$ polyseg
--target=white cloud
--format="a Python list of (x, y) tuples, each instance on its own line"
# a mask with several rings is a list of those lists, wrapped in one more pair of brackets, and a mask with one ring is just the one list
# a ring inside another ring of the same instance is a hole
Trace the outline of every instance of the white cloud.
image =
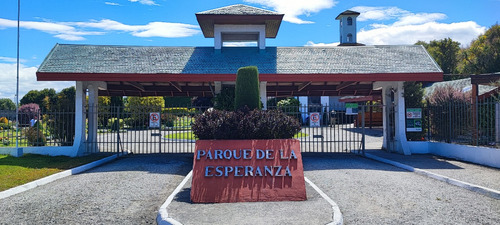
[(445, 23), (429, 22), (423, 24), (398, 26), (394, 25), (372, 29), (361, 29), (358, 34), (358, 42), (370, 45), (406, 44), (413, 44), (420, 40), (425, 41), (438, 40), (450, 37), (452, 39), (461, 43), (462, 46), (466, 46), (479, 35), (485, 32), (486, 28), (479, 25), (473, 21), (466, 22), (462, 22), (447, 24)]
[[(15, 63), (17, 62), (17, 58), (7, 57), (1, 57), (0, 55), (0, 61), (11, 63)], [(21, 64), (22, 63), (27, 61), (24, 59), (20, 59)]]
[(152, 0), (128, 0), (131, 2), (139, 2), (140, 4), (149, 5), (159, 5), (157, 4)]
[(409, 13), (408, 11), (395, 7), (374, 7), (362, 6), (359, 6), (351, 8), (351, 10), (361, 13), (357, 19), (357, 21), (378, 20), (386, 20), (396, 18)]
[(283, 20), (292, 23), (300, 24), (304, 24), (313, 23), (312, 21), (309, 21), (298, 18), (300, 15), (310, 16), (310, 14), (319, 12), (321, 10), (330, 8), (336, 5), (337, 2), (333, 0), (309, 0), (305, 1), (301, 0), (244, 0), (245, 2), (258, 4), (272, 8), (276, 12), (285, 14)]
[(334, 47), (339, 45), (340, 43), (341, 42), (327, 43), (315, 43), (311, 41), (308, 41), (305, 46), (314, 47)]
[[(36, 81), (36, 75), (37, 67), (28, 67), (20, 63), (19, 84), (19, 101), (29, 90), (41, 90), (45, 88), (54, 88), (57, 92), (67, 87), (73, 86), (76, 84), (73, 82), (62, 82), (46, 81), (40, 82)], [(0, 98), (9, 98), (15, 101), (16, 88), (17, 67), (15, 63), (0, 63)]]
[(106, 5), (119, 6), (121, 5), (119, 3), (111, 2), (105, 2)]
[(128, 25), (115, 21), (107, 19), (104, 19), (100, 21), (87, 22), (69, 23), (80, 27), (95, 28), (110, 31), (122, 31), (131, 32), (132, 36), (143, 37), (164, 37), (169, 38), (186, 37), (195, 35), (200, 33), (198, 26), (187, 24), (178, 23), (158, 22), (152, 22), (145, 25)]
[[(395, 7), (374, 7), (358, 6), (351, 9), (361, 13), (357, 21), (367, 21), (374, 20), (378, 22), (361, 29), (357, 34), (358, 42), (370, 45), (410, 44), (413, 44), (419, 40), (426, 41), (437, 40), (447, 38), (451, 38), (456, 41), (460, 42), (463, 47), (467, 45), (480, 34), (485, 32), (486, 28), (479, 25), (473, 21), (450, 23), (441, 23), (437, 21), (447, 18), (446, 14), (438, 13), (415, 13)], [(380, 21), (391, 21), (386, 24)]]
[[(117, 31), (130, 32), (131, 35), (139, 37), (160, 37), (173, 38), (193, 36), (200, 33), (198, 26), (188, 24), (161, 22), (152, 22), (145, 25), (128, 25), (115, 21), (107, 19), (104, 19), (99, 21), (81, 22), (43, 22), (21, 21), (21, 28), (38, 30), (47, 33), (52, 34), (57, 38), (72, 41), (78, 41), (85, 40), (85, 36), (107, 34), (103, 31)], [(0, 18), (0, 28), (5, 27), (10, 28), (17, 27), (17, 21)]]
[(415, 14), (412, 14), (406, 15), (402, 17), (396, 22), (392, 25), (396, 26), (415, 25), (438, 21), (446, 18), (446, 15), (441, 13), (419, 13)]

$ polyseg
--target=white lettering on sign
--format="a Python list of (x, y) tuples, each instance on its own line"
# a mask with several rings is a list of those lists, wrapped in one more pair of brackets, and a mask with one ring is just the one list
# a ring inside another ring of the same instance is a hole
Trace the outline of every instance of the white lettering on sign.
[[(286, 167), (276, 165), (272, 166), (206, 166), (204, 172), (204, 177), (227, 177), (232, 175), (236, 177), (263, 176), (274, 176), (279, 177), (288, 176), (292, 177), (289, 166), (284, 166)], [(200, 149), (196, 151), (196, 160), (230, 160), (234, 159), (239, 160), (251, 160), (254, 156), (256, 160), (275, 160), (274, 154), (275, 150), (271, 149), (261, 150), (263, 149), (255, 149), (255, 155), (252, 155), (252, 149), (225, 149), (227, 150), (216, 149), (212, 151), (208, 150)], [(297, 156), (294, 150), (291, 150), (289, 155), (285, 155), (284, 151), (280, 149), (279, 152), (279, 160), (297, 160)]]

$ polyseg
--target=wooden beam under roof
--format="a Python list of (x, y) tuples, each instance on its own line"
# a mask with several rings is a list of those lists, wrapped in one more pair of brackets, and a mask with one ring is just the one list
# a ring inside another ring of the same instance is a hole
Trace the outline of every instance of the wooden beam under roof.
[(179, 92), (183, 92), (181, 86), (176, 82), (169, 82), (172, 86), (176, 88)]
[(354, 85), (358, 82), (354, 81), (346, 81), (348, 82), (343, 82), (339, 85), (337, 86), (335, 90), (338, 91), (339, 91), (352, 85)]
[(137, 82), (134, 82), (130, 81), (128, 82), (124, 82), (129, 84), (130, 84), (130, 85), (139, 90), (143, 92), (146, 91), (144, 87), (144, 86)]
[(299, 85), (298, 89), (299, 93), (301, 91), (306, 87), (312, 83), (310, 80), (309, 82), (305, 82)]

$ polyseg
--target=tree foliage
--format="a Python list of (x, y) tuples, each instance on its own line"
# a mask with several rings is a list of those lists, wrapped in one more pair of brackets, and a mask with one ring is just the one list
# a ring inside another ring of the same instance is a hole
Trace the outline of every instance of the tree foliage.
[(74, 86), (62, 90), (56, 95), (50, 106), (50, 109), (59, 113), (57, 114), (52, 114), (48, 115), (47, 127), (53, 138), (58, 140), (64, 146), (68, 146), (73, 144), (75, 133), (75, 114), (67, 112), (75, 112), (75, 104), (76, 90)]
[(15, 104), (11, 99), (7, 98), (1, 98), (0, 101), (0, 110), (14, 110), (16, 109), (16, 105)]
[(49, 109), (51, 102), (55, 102), (56, 92), (53, 88), (46, 88), (40, 91), (36, 90), (31, 90), (25, 95), (23, 97), (20, 101), (20, 104), (23, 105), (31, 103), (35, 103), (39, 105), (42, 109)]
[(235, 109), (237, 110), (246, 107), (251, 110), (256, 109), (260, 109), (259, 84), (259, 75), (257, 67), (253, 66), (249, 66), (247, 67), (243, 67), (238, 69), (236, 81), (235, 92)]
[(441, 40), (434, 40), (427, 43), (423, 41), (418, 41), (415, 45), (423, 45), (436, 62), (442, 69), (444, 74), (453, 74), (457, 73), (458, 57), (460, 50), (460, 43), (452, 40), (451, 38), (446, 38)]
[(165, 104), (163, 97), (128, 97), (125, 105), (125, 109), (129, 116), (126, 121), (127, 125), (134, 128), (146, 128), (149, 124), (149, 112), (161, 112), (162, 108), (164, 108)]
[(462, 51), (461, 59), (462, 58), (461, 64), (462, 63), (461, 67), (462, 73), (475, 74), (480, 74), (489, 73), (500, 72), (500, 25), (496, 24), (486, 31), (485, 34), (481, 35), (475, 40), (471, 44), (469, 48)]
[(424, 90), (422, 86), (422, 83), (416, 82), (405, 82), (404, 85), (404, 93), (405, 105), (407, 108), (418, 107), (422, 107), (424, 106), (423, 102)]
[(235, 106), (234, 101), (235, 103), (235, 88), (233, 87), (224, 87), (219, 94), (216, 95), (213, 99), (214, 103), (214, 107), (215, 109), (224, 110), (230, 110), (228, 111), (234, 110)]

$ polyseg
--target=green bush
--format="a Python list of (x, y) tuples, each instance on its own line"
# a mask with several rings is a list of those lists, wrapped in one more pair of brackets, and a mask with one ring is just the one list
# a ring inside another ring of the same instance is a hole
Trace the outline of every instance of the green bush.
[(172, 114), (163, 113), (162, 115), (161, 113), (161, 124), (167, 127), (173, 127), (178, 117), (176, 115)]
[(112, 118), (108, 119), (108, 120), (107, 124), (111, 124), (111, 129), (117, 131), (115, 130), (123, 129), (125, 123), (123, 119)]
[(0, 130), (7, 130), (12, 128), (12, 126), (8, 125), (10, 124), (4, 123), (0, 123)]
[(253, 66), (249, 66), (247, 67), (243, 67), (238, 69), (236, 81), (235, 92), (235, 109), (237, 110), (242, 109), (246, 107), (250, 110), (256, 109), (260, 109), (259, 84), (259, 75), (257, 67)]
[(125, 121), (128, 126), (132, 128), (138, 129), (147, 128), (149, 125), (149, 118), (150, 112), (160, 112), (164, 105), (164, 101), (163, 97), (129, 97), (125, 106), (126, 116), (128, 117)]
[(196, 112), (196, 110), (195, 108), (177, 107), (173, 107), (171, 108), (166, 108), (161, 112), (163, 113), (172, 114), (176, 114), (177, 116), (186, 115), (192, 114)]
[(231, 111), (234, 110), (235, 106), (235, 89), (232, 87), (225, 87), (220, 91), (222, 92), (218, 94), (213, 98), (214, 104), (214, 108), (220, 110), (227, 110)]
[(47, 142), (45, 135), (44, 135), (42, 127), (43, 127), (39, 121), (37, 121), (33, 127), (28, 128), (28, 129), (25, 134), (26, 137), (30, 146), (45, 146)]
[(278, 110), (273, 110), (263, 111), (255, 109), (255, 110), (247, 112), (239, 111), (228, 111), (214, 110), (208, 111), (196, 117), (194, 124), (192, 126), (193, 133), (200, 139), (275, 139), (289, 139), (299, 132), (301, 128), (298, 120), (285, 114)]
[(0, 119), (0, 123), (7, 124), (8, 124), (9, 121), (8, 120), (6, 117), (1, 117)]

